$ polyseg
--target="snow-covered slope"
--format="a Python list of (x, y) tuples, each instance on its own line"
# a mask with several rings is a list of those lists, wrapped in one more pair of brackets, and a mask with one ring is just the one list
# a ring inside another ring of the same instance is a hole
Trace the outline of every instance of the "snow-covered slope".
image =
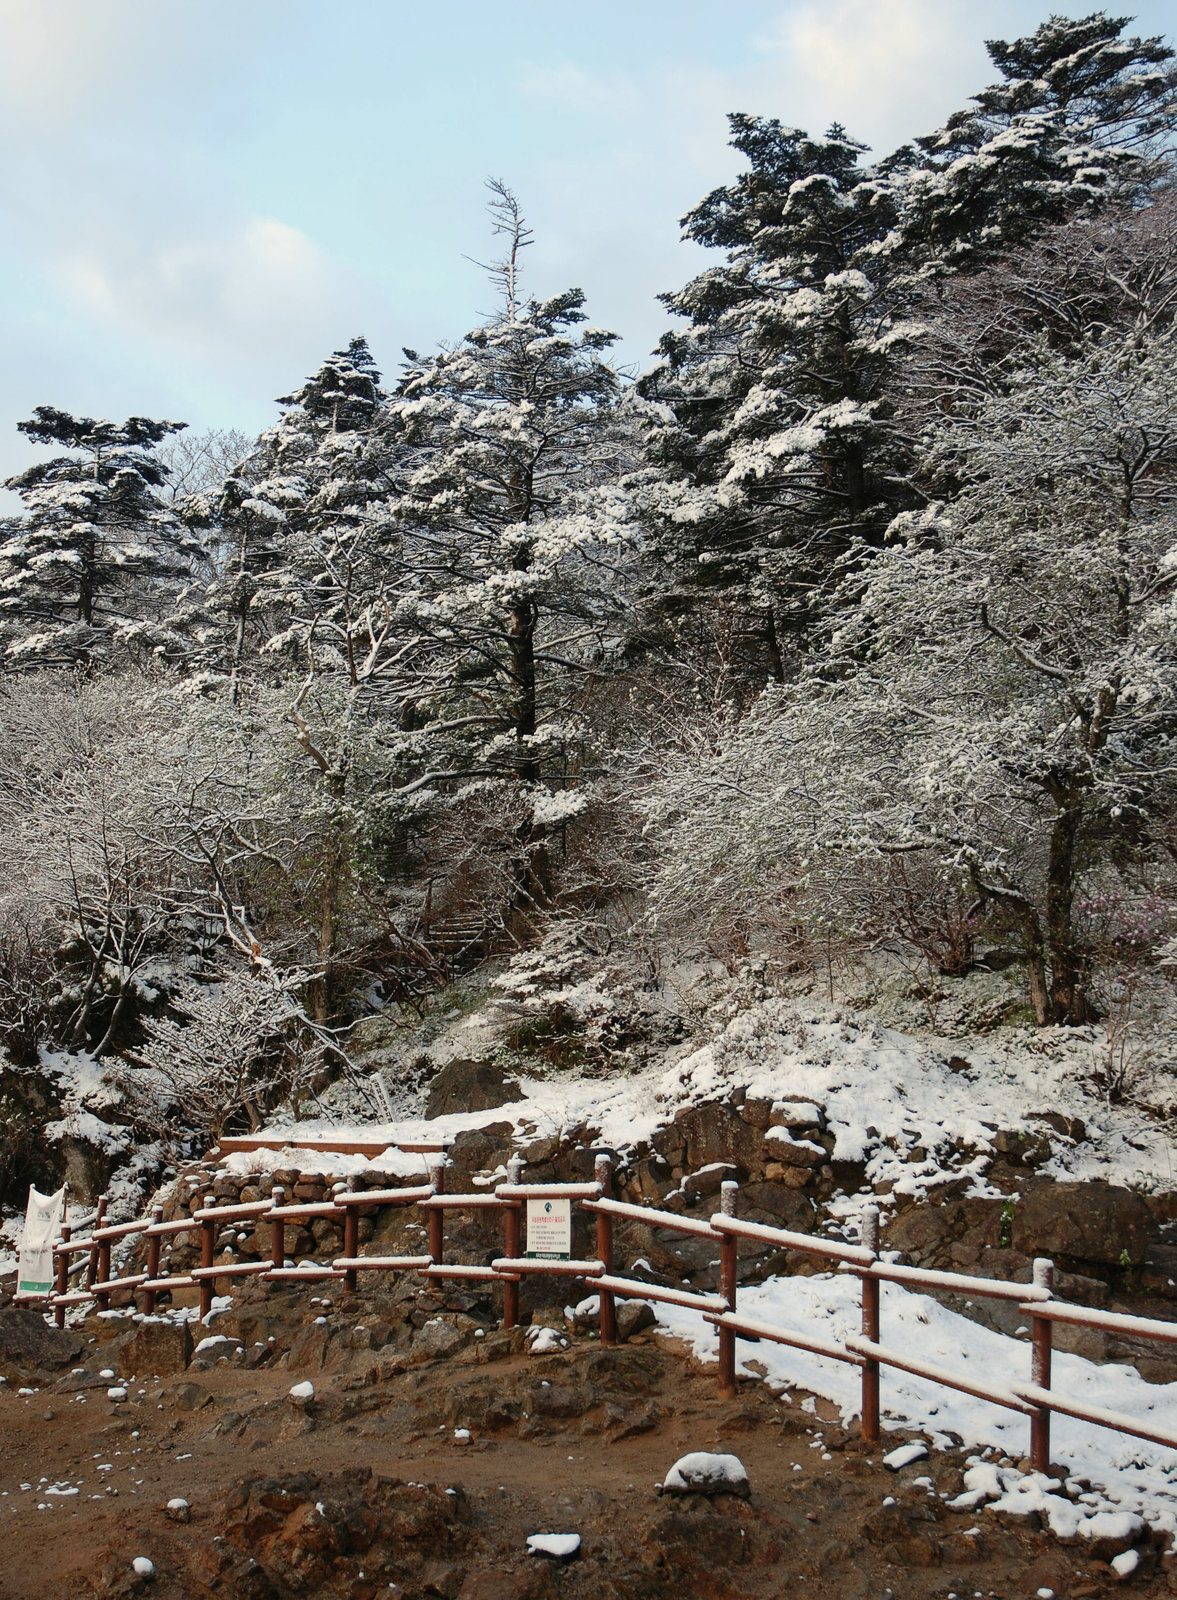
[[(1052, 1132), (1053, 1155), (1041, 1171), (1073, 1179), (1097, 1178), (1156, 1191), (1173, 1186), (1177, 1145), (1162, 1123), (1134, 1104), (1111, 1105), (1097, 1089), (1099, 1040), (1072, 1030), (1013, 1030), (965, 1039), (917, 1038), (879, 1025), (844, 1007), (771, 998), (739, 1010), (703, 1045), (678, 1046), (644, 1071), (609, 1079), (552, 1071), (541, 1077), (520, 1076), (523, 1100), (492, 1110), (363, 1127), (364, 1137), (432, 1138), (509, 1120), (523, 1139), (587, 1127), (607, 1146), (630, 1151), (686, 1106), (725, 1098), (738, 1087), (761, 1099), (806, 1098), (820, 1105), (835, 1143), (834, 1160), (866, 1163), (866, 1180), (920, 1198), (951, 1179), (970, 1175), (982, 1193), (995, 1130), (1043, 1131), (1042, 1113), (1060, 1112), (1086, 1125), (1081, 1141)], [(453, 1045), (463, 1036), (485, 1038), (486, 1019), (478, 1014), (455, 1025)], [(299, 1132), (344, 1132), (344, 1126), (325, 1121), (299, 1123)], [(927, 1152), (923, 1159), (908, 1159), (917, 1148)]]

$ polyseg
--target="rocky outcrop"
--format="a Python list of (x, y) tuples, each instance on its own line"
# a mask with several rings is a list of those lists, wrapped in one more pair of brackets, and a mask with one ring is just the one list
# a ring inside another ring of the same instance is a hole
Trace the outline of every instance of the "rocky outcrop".
[(1027, 1255), (1041, 1255), (1112, 1266), (1138, 1266), (1144, 1261), (1154, 1226), (1150, 1210), (1143, 1198), (1131, 1191), (1097, 1181), (1078, 1183), (1049, 1183), (1033, 1188), (1015, 1209), (1012, 1226), (1012, 1245)]
[(431, 1081), (425, 1112), (426, 1119), (434, 1119), (443, 1115), (487, 1110), (524, 1099), (523, 1092), (517, 1079), (492, 1062), (480, 1060), (454, 1060), (442, 1067)]

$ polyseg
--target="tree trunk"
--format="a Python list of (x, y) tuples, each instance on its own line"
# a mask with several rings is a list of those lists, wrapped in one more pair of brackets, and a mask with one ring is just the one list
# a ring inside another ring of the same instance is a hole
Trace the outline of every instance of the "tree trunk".
[(1080, 1024), (1088, 1020), (1088, 1008), (1085, 991), (1083, 963), (1074, 932), (1072, 916), (1076, 849), (1082, 808), (1077, 797), (1072, 795), (1065, 798), (1051, 832), (1046, 895), (1046, 931), (1051, 967), (1050, 1015), (1056, 1023)]
[(1050, 1003), (1047, 986), (1044, 956), (1040, 945), (1031, 951), (1028, 964), (1032, 1006), (1034, 1011), (1036, 1021), (1039, 1026), (1044, 1026), (1050, 1021)]
[[(338, 937), (337, 921), (339, 898), (346, 874), (346, 846), (330, 824), (324, 848), (323, 873), (319, 898), (319, 925), (318, 948), (321, 971), (312, 988), (312, 1017), (315, 1022), (325, 1025), (330, 1020), (334, 996), (334, 968)], [(336, 798), (343, 798), (346, 779), (333, 774), (328, 781), (329, 792)]]
[(783, 684), (785, 680), (784, 664), (773, 609), (769, 606), (766, 616), (765, 636), (768, 653), (770, 674), (774, 683)]
[(534, 735), (536, 728), (536, 677), (534, 647), (535, 609), (528, 599), (512, 605), (509, 618), (510, 666), (513, 688), (513, 730), (519, 743), (519, 751), (514, 774), (519, 782), (536, 782), (539, 776), (539, 767), (531, 752), (523, 748), (522, 741)]
[(97, 560), (97, 545), (93, 534), (86, 534), (79, 540), (79, 570), (77, 607), (78, 619), (87, 626), (93, 626), (93, 606), (95, 583), (95, 571)]
[[(509, 628), (511, 671), (514, 689), (513, 728), (519, 746), (514, 775), (521, 784), (539, 782), (541, 766), (530, 749), (524, 749), (522, 741), (534, 735), (536, 728), (535, 606), (528, 600), (518, 602), (511, 607)], [(512, 897), (511, 913), (526, 920), (530, 912), (547, 904), (551, 896), (551, 872), (546, 827), (527, 819), (517, 829), (522, 855), (516, 889)]]
[(239, 607), (235, 634), (230, 683), (230, 701), (233, 706), (237, 706), (239, 698), (240, 673), (244, 655), (246, 632), (247, 602)]

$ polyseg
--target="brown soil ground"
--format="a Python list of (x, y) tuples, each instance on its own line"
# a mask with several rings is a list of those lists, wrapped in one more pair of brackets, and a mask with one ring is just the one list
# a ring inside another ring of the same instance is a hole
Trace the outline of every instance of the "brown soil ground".
[[(820, 1403), (778, 1399), (756, 1381), (743, 1382), (736, 1402), (719, 1401), (713, 1368), (700, 1370), (674, 1342), (648, 1333), (613, 1351), (579, 1336), (563, 1354), (529, 1356), (519, 1335), (486, 1334), (443, 1360), (420, 1361), (411, 1348), (364, 1351), (346, 1347), (354, 1325), (380, 1312), (366, 1296), (331, 1311), (339, 1352), (319, 1370), (231, 1362), (128, 1383), (125, 1403), (106, 1398), (104, 1343), (86, 1344), (81, 1373), (41, 1379), (33, 1396), (0, 1387), (0, 1600), (46, 1600), (92, 1594), (268, 1600), (304, 1595), (393, 1600), (657, 1600), (697, 1596), (734, 1600), (797, 1594), (820, 1600), (910, 1600), (1034, 1595), (1048, 1588), (1061, 1600), (1082, 1600), (1123, 1589), (1148, 1596), (1171, 1592), (1152, 1550), (1126, 1587), (1089, 1549), (1063, 1548), (1036, 1529), (1005, 1527), (986, 1512), (952, 1513), (942, 1500), (960, 1489), (963, 1454), (938, 1454), (895, 1475)], [(751, 1499), (658, 1496), (654, 1488), (680, 1453), (705, 1449), (735, 1452), (748, 1470)], [(566, 1564), (527, 1554), (527, 1535), (579, 1532), (582, 1551)], [(310, 1376), (316, 1396), (303, 1406), (290, 1399), (291, 1384)], [(164, 1509), (174, 1496), (190, 1502), (190, 1523), (173, 1522)], [(91, 1319), (82, 1336), (107, 1341), (120, 1325)], [(153, 1578), (136, 1578), (130, 1563), (140, 1555), (155, 1562)], [(77, 1487), (75, 1496), (47, 1496), (44, 1481)], [(458, 1426), (470, 1427), (470, 1443), (454, 1439)]]

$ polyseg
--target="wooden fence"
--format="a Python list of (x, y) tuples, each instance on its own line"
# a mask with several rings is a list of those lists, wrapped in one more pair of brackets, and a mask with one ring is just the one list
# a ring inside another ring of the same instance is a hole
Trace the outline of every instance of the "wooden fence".
[[(85, 1237), (76, 1238), (66, 1226), (56, 1247), (57, 1287), (49, 1302), (61, 1327), (70, 1308), (92, 1302), (105, 1310), (116, 1292), (139, 1295), (144, 1312), (153, 1313), (159, 1294), (198, 1286), (201, 1318), (209, 1316), (217, 1284), (245, 1276), (286, 1283), (339, 1281), (345, 1292), (355, 1292), (359, 1275), (411, 1272), (428, 1281), (455, 1279), (502, 1285), (501, 1327), (518, 1324), (520, 1279), (529, 1274), (560, 1275), (591, 1283), (599, 1295), (599, 1332), (605, 1344), (616, 1340), (615, 1300), (624, 1296), (696, 1309), (718, 1330), (719, 1393), (730, 1398), (736, 1391), (736, 1344), (741, 1338), (780, 1343), (859, 1368), (861, 1376), (862, 1437), (873, 1442), (880, 1436), (880, 1374), (883, 1367), (898, 1369), (1026, 1416), (1029, 1423), (1031, 1465), (1040, 1472), (1049, 1466), (1051, 1416), (1058, 1413), (1177, 1449), (1177, 1433), (1147, 1425), (1139, 1418), (1072, 1400), (1051, 1385), (1052, 1330), (1057, 1322), (1175, 1344), (1177, 1323), (1084, 1308), (1054, 1298), (1052, 1262), (1035, 1260), (1031, 1284), (908, 1267), (882, 1260), (878, 1250), (878, 1208), (866, 1207), (860, 1245), (741, 1220), (738, 1215), (739, 1184), (723, 1182), (720, 1210), (706, 1220), (612, 1199), (611, 1158), (597, 1155), (593, 1182), (524, 1184), (520, 1158), (511, 1160), (507, 1180), (492, 1191), (446, 1194), (444, 1151), (430, 1148), (429, 1183), (413, 1187), (359, 1191), (354, 1177), (321, 1202), (288, 1204), (280, 1186), (266, 1199), (230, 1205), (199, 1204), (190, 1217), (164, 1221), (160, 1205), (149, 1218), (108, 1225), (101, 1200)], [(880, 1286), (885, 1282), (912, 1288), (1013, 1302), (1031, 1323), (1029, 1380), (990, 1383), (925, 1362), (884, 1342), (880, 1322)], [(861, 1281), (861, 1333), (838, 1342), (741, 1315), (738, 1304), (737, 1265), (740, 1240), (815, 1256)], [(620, 1220), (714, 1242), (719, 1258), (719, 1293), (709, 1294), (654, 1284), (614, 1271), (614, 1225)], [(521, 1211), (527, 1199), (568, 1199), (595, 1219), (596, 1257), (577, 1260), (533, 1259), (521, 1253)], [(358, 1219), (365, 1208), (418, 1205), (427, 1217), (428, 1247), (424, 1254), (393, 1256), (359, 1254)], [(477, 1210), (497, 1212), (503, 1230), (503, 1254), (486, 1266), (445, 1261), (445, 1219), (448, 1213)], [(329, 1263), (296, 1265), (285, 1256), (286, 1227), (324, 1218), (342, 1220), (344, 1253)], [(269, 1260), (216, 1263), (217, 1234), (228, 1223), (246, 1221), (271, 1225)], [(175, 1276), (160, 1274), (160, 1248), (164, 1237), (199, 1232), (201, 1265)], [(112, 1245), (138, 1235), (146, 1238), (145, 1270), (112, 1277)], [(84, 1287), (70, 1289), (70, 1277), (85, 1274)]]

